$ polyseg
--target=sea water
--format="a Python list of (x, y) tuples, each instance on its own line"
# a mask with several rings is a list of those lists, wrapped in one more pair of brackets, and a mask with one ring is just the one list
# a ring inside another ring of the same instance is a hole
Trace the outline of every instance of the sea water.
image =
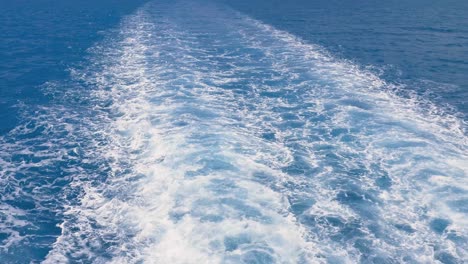
[[(395, 30), (384, 15), (369, 13), (382, 8), (396, 17), (402, 6), (368, 2), (362, 9), (345, 0), (328, 3), (285, 3), (198, 1), (182, 0), (119, 4), (115, 2), (60, 4), (48, 0), (33, 8), (24, 3), (5, 4), (1, 27), (8, 37), (2, 40), (2, 134), (0, 138), (0, 263), (415, 263), (462, 263), (468, 259), (468, 160), (465, 110), (466, 100), (466, 87), (466, 31), (460, 8), (443, 9), (453, 17), (449, 33), (420, 33), (429, 44), (434, 37), (457, 45), (422, 49), (405, 42), (386, 43), (394, 35), (372, 39), (388, 26)], [(444, 67), (442, 61), (455, 55), (459, 61)], [(433, 49), (440, 61), (420, 55)], [(46, 27), (50, 35), (42, 36), (36, 28)], [(430, 75), (429, 63), (440, 67)], [(438, 28), (428, 21), (427, 28)]]

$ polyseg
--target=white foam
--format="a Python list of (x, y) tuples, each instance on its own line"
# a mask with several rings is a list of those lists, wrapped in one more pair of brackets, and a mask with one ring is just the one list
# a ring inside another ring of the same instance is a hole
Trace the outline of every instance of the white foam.
[[(389, 259), (398, 262), (436, 262), (438, 252), (449, 252), (455, 259), (466, 259), (466, 236), (459, 242), (449, 239), (449, 232), (466, 234), (465, 212), (455, 212), (447, 202), (466, 194), (467, 141), (462, 122), (454, 117), (437, 113), (437, 108), (429, 104), (419, 106), (420, 98), (401, 99), (392, 92), (396, 87), (348, 62), (335, 59), (321, 48), (307, 43), (289, 34), (220, 6), (187, 5), (177, 4), (174, 8), (151, 2), (124, 21), (117, 35), (110, 37), (94, 48), (89, 68), (75, 75), (95, 89), (93, 96), (97, 103), (112, 101), (111, 106), (103, 109), (102, 123), (93, 123), (108, 140), (108, 144), (87, 149), (98, 153), (110, 166), (109, 178), (103, 183), (89, 184), (78, 177), (75, 184), (84, 190), (79, 206), (70, 206), (59, 238), (45, 263), (53, 263), (65, 260), (86, 259), (94, 262), (135, 263), (230, 263), (257, 261), (285, 263), (350, 262)], [(431, 221), (438, 218), (449, 219), (451, 225), (440, 234), (430, 228)], [(461, 195), (440, 186), (456, 188), (458, 184), (463, 190)], [(216, 15), (196, 17), (206, 9)], [(359, 242), (368, 246), (367, 251), (359, 247)], [(387, 187), (378, 182), (382, 179), (389, 182)], [(216, 48), (225, 51), (220, 55)]]

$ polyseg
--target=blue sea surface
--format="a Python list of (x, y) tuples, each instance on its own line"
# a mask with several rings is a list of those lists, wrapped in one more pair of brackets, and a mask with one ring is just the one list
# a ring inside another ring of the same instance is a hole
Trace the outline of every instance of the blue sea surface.
[(48, 102), (49, 98), (40, 90), (40, 86), (49, 81), (67, 78), (69, 67), (82, 60), (86, 53), (87, 49), (101, 37), (103, 31), (117, 25), (123, 16), (129, 14), (145, 1), (141, 0), (129, 1), (105, 0), (93, 1), (89, 0), (79, 1), (39, 0), (32, 1), (22, 0), (10, 1), (0, 0), (0, 27), (1, 32), (0, 51), (0, 134), (4, 134), (16, 126), (18, 119), (18, 104), (34, 105)]
[(344, 0), (301, 0), (281, 1), (277, 0), (267, 1), (259, 0), (255, 1), (239, 0), (240, 1), (225, 1), (243, 12), (274, 26), (300, 37), (308, 42), (321, 45), (338, 57), (350, 60), (363, 67), (370, 69), (381, 77), (391, 82), (406, 85), (405, 89), (411, 90), (461, 114), (465, 120), (468, 111), (468, 2), (457, 0), (416, 0), (404, 1), (394, 0), (384, 1), (364, 0), (360, 1)]
[(468, 106), (468, 2), (459, 0), (361, 1), (335, 0), (324, 1), (228, 0), (70, 1), (44, 0), (30, 1), (0, 1), (0, 263), (468, 263), (468, 140), (466, 131)]

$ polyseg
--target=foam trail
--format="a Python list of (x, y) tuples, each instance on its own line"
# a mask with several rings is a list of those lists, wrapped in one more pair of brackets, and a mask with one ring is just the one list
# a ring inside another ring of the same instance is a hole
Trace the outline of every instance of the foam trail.
[(467, 140), (462, 122), (454, 117), (440, 113), (438, 108), (418, 98), (401, 98), (395, 95), (396, 87), (348, 62), (337, 60), (318, 47), (222, 6), (203, 1), (197, 3), (181, 1), (174, 3), (149, 3), (123, 21), (117, 32), (111, 31), (106, 39), (94, 47), (86, 67), (75, 70), (73, 82), (83, 84), (87, 100), (95, 107), (75, 130), (85, 131), (85, 142), (78, 147), (83, 157), (65, 190), (79, 190), (79, 203), (65, 203), (60, 235), (44, 263), (86, 261), (97, 263), (391, 263), (460, 263), (467, 259), (467, 179)]
[[(59, 239), (55, 249), (50, 255), (48, 261), (61, 260), (67, 253), (69, 258), (81, 258), (85, 255), (94, 261), (106, 261), (101, 252), (103, 246), (117, 239), (118, 245), (109, 247), (110, 259), (115, 262), (124, 262), (142, 260), (179, 263), (193, 262), (216, 263), (221, 261), (228, 262), (261, 258), (267, 261), (306, 260), (308, 244), (302, 236), (303, 231), (297, 224), (287, 209), (287, 203), (282, 195), (252, 180), (255, 174), (271, 170), (266, 166), (255, 161), (255, 157), (240, 153), (245, 150), (254, 153), (254, 149), (241, 150), (243, 145), (252, 144), (245, 129), (230, 130), (225, 128), (231, 123), (236, 124), (240, 114), (218, 112), (223, 109), (237, 111), (236, 105), (225, 108), (222, 89), (209, 86), (196, 79), (205, 77), (192, 65), (201, 61), (188, 62), (185, 53), (192, 52), (193, 43), (186, 43), (180, 33), (170, 29), (154, 28), (155, 24), (146, 22), (148, 14), (141, 12), (128, 20), (122, 30), (123, 40), (117, 44), (120, 59), (104, 66), (108, 77), (104, 80), (100, 72), (96, 78), (96, 86), (107, 87), (111, 81), (114, 85), (110, 91), (97, 91), (97, 97), (106, 98), (111, 95), (116, 109), (122, 116), (115, 121), (109, 132), (113, 144), (108, 146), (105, 155), (116, 163), (112, 165), (114, 176), (105, 185), (87, 189), (80, 207), (68, 212), (73, 220), (64, 223), (64, 236)], [(159, 51), (165, 47), (172, 49), (173, 54), (161, 55)], [(130, 172), (121, 173), (122, 168), (127, 163), (131, 164)], [(150, 33), (165, 30), (163, 35), (151, 37)], [(89, 240), (100, 241), (93, 245), (86, 245)], [(193, 84), (199, 86), (189, 90), (185, 87)], [(180, 73), (178, 68), (186, 68), (187, 73)], [(172, 74), (179, 74), (181, 79), (174, 79)], [(78, 228), (81, 232), (67, 233)], [(77, 249), (81, 252), (68, 253)], [(222, 123), (214, 122), (218, 118)], [(96, 230), (96, 225), (103, 228)]]

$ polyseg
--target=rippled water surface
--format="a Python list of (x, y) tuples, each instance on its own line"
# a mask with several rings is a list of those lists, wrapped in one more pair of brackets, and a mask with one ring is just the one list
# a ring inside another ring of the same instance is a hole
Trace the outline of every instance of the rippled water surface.
[[(0, 141), (0, 263), (257, 263), (463, 263), (468, 260), (468, 143), (461, 99), (452, 102), (439, 92), (434, 98), (411, 85), (420, 75), (390, 80), (390, 75), (359, 64), (367, 55), (353, 61), (343, 59), (322, 43), (315, 44), (311, 39), (263, 18), (257, 4), (246, 10), (246, 3), (183, 1), (152, 1), (139, 5), (122, 7), (111, 23), (80, 28), (82, 33), (102, 30), (91, 41), (76, 43), (84, 50), (63, 52), (77, 57), (60, 74), (42, 81), (31, 77), (35, 87), (12, 76), (15, 60), (3, 54), (2, 75), (11, 88), (21, 83), (28, 92), (16, 93), (2, 87), (3, 107), (16, 117), (2, 124), (3, 132)], [(464, 89), (455, 79), (451, 85), (460, 91)], [(36, 74), (42, 78), (53, 73)], [(39, 56), (54, 58), (46, 53)]]

